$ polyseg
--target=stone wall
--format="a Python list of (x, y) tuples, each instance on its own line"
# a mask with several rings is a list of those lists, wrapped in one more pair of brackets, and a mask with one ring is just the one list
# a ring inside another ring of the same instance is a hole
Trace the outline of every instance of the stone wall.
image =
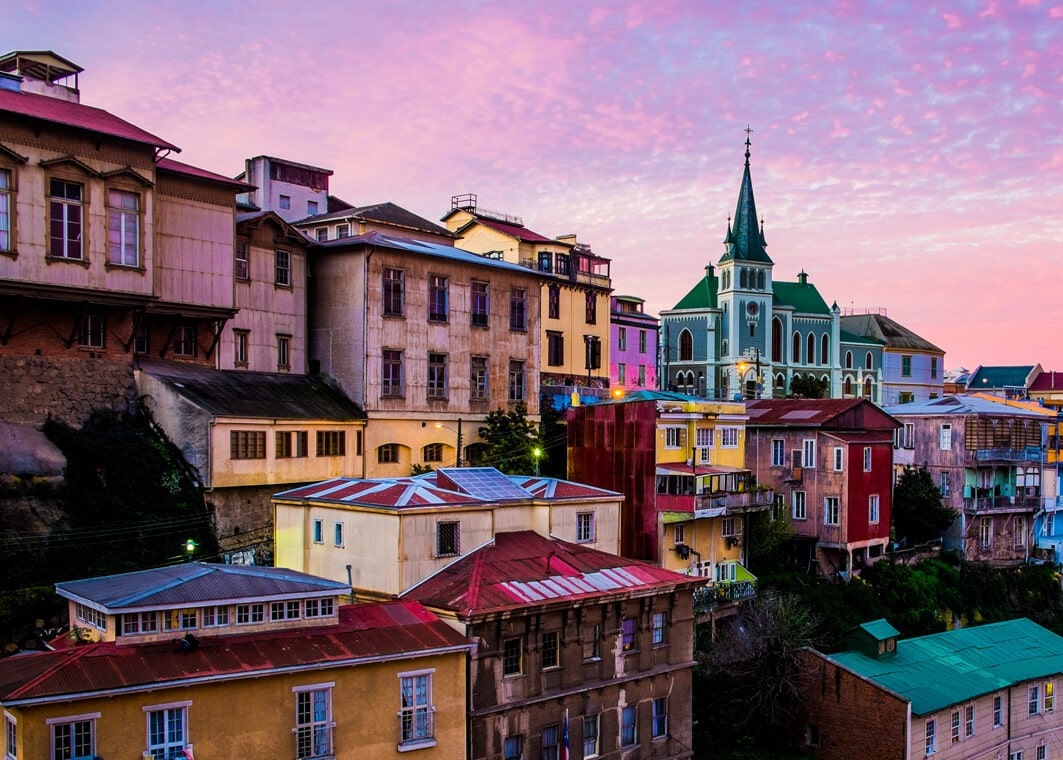
[(39, 426), (49, 418), (77, 427), (81, 426), (95, 410), (129, 411), (136, 398), (132, 366), (128, 360), (118, 361), (100, 358), (63, 358), (52, 356), (0, 356), (0, 419), (9, 422)]

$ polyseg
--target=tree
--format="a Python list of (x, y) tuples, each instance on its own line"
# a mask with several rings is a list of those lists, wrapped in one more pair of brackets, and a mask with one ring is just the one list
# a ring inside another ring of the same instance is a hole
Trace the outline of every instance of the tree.
[(543, 447), (538, 424), (528, 418), (526, 405), (522, 402), (509, 411), (497, 409), (489, 413), (483, 426), (479, 427), (479, 434), (485, 445), (483, 456), (474, 464), (484, 466), (492, 466), (504, 473), (528, 475), (535, 472), (537, 463), (543, 455)]
[(906, 467), (895, 486), (893, 500), (893, 514), (895, 534), (898, 540), (906, 539), (909, 546), (925, 543), (941, 537), (942, 533), (954, 523), (958, 516), (957, 511), (943, 504), (940, 490), (934, 483), (929, 471), (924, 468)]
[(829, 394), (829, 381), (823, 378), (816, 378), (811, 375), (801, 375), (793, 378), (790, 384), (791, 396), (815, 399), (826, 398)]

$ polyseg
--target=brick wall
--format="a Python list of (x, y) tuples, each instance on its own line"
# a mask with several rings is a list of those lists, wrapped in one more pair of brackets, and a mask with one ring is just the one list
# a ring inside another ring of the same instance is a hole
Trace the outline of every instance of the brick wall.
[(50, 356), (0, 356), (0, 418), (9, 422), (38, 425), (51, 418), (76, 427), (84, 423), (93, 411), (101, 409), (127, 412), (136, 397), (132, 368), (128, 359), (116, 360), (80, 356), (69, 358)]

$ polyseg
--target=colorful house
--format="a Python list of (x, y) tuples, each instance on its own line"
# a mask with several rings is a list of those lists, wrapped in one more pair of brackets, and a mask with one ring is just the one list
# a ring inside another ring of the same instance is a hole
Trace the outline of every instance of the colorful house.
[(68, 600), (76, 642), (61, 650), (0, 659), (0, 704), (3, 708), (6, 758), (141, 757), (168, 760), (189, 757), (287, 756), (301, 758), (399, 757), (412, 750), (432, 759), (465, 756), (465, 663), (471, 642), (414, 601), (341, 607), (347, 586), (284, 569), (189, 563), (183, 565), (57, 584), (57, 592)]
[(402, 594), (401, 599), (419, 601), (479, 644), (472, 652), (469, 668), (469, 759), (580, 757), (687, 758), (692, 756), (691, 698), (694, 636), (693, 590), (699, 581), (657, 567), (530, 531), (502, 533)]
[(1063, 681), (1063, 638), (1024, 618), (902, 640), (898, 632), (883, 619), (864, 624), (849, 636), (849, 650), (828, 655), (810, 649), (802, 650), (803, 677), (797, 702), (801, 714), (792, 729), (791, 740), (812, 756), (826, 760), (889, 760), (931, 757), (947, 760), (972, 760), (997, 757), (1012, 760), (1045, 760), (1058, 755), (1057, 738), (1063, 726), (1063, 711), (1055, 710), (1055, 684)]
[(545, 536), (556, 536), (612, 555), (620, 552), (619, 493), (549, 477), (506, 476), (493, 468), (445, 468), (415, 477), (371, 480), (339, 478), (279, 493), (274, 497), (276, 564), (349, 583), (358, 598), (391, 598), (491, 540), (501, 531), (533, 530)]
[(644, 312), (644, 300), (633, 296), (612, 296), (610, 315), (611, 326), (610, 343), (610, 383), (613, 393), (644, 389), (657, 389), (657, 365), (659, 320)]
[(831, 577), (844, 577), (883, 556), (889, 542), (892, 511), (893, 459), (892, 444), (899, 423), (867, 399), (763, 399), (748, 402), (745, 450), (747, 461), (759, 484), (772, 486), (781, 506), (789, 503), (791, 524), (794, 534), (794, 560)]
[[(882, 347), (881, 395), (875, 400), (881, 405), (895, 405), (938, 398), (944, 394), (944, 351), (886, 315), (881, 311), (847, 314), (841, 318), (842, 329), (849, 334), (879, 343)], [(856, 362), (847, 353), (854, 349), (846, 347), (842, 364), (848, 369)]]

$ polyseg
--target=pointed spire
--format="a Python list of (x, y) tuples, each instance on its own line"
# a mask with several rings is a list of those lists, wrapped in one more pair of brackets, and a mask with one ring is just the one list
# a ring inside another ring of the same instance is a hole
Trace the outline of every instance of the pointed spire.
[(752, 128), (746, 126), (747, 137), (745, 143), (745, 166), (733, 224), (729, 225), (729, 233), (733, 236), (734, 247), (724, 254), (724, 258), (767, 264), (773, 263), (766, 253), (762, 227), (758, 227), (758, 218), (752, 186), (750, 169), (751, 139)]

